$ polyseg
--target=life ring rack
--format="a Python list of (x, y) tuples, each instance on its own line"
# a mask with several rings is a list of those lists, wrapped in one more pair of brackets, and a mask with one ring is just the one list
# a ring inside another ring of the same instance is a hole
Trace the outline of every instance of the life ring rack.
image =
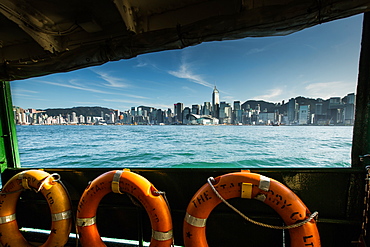
[(275, 180), (256, 173), (251, 173), (247, 170), (223, 175), (216, 178), (209, 178), (207, 183), (200, 188), (194, 195), (187, 207), (183, 228), (183, 235), (185, 247), (208, 247), (206, 236), (206, 221), (213, 209), (224, 200), (239, 197), (249, 199), (256, 199), (263, 202), (272, 208), (280, 215), (289, 231), (291, 247), (312, 246), (316, 247), (321, 246), (319, 234), (314, 217), (317, 213), (311, 214), (309, 210), (296, 194), (284, 185)]
[(106, 246), (103, 242), (98, 231), (96, 223), (96, 215), (98, 206), (102, 198), (109, 193), (112, 192), (121, 194), (126, 193), (136, 198), (142, 205), (145, 209), (149, 217), (151, 223), (152, 231), (150, 246), (161, 247), (168, 247), (173, 246), (172, 220), (168, 204), (166, 198), (145, 178), (138, 174), (132, 172), (128, 169), (122, 170), (115, 170), (107, 172), (94, 179), (85, 190), (79, 202), (77, 209), (77, 227), (81, 245), (86, 246), (102, 247)]
[(0, 242), (2, 246), (8, 246), (27, 247), (31, 246), (23, 236), (19, 229), (16, 217), (16, 205), (22, 191), (27, 190), (34, 190), (36, 193), (41, 192), (48, 204), (51, 214), (51, 231), (49, 236), (45, 243), (40, 246), (43, 247), (62, 247), (67, 243), (72, 225), (72, 217), (71, 202), (69, 198), (69, 195), (63, 184), (61, 183), (59, 174), (50, 174), (42, 170), (26, 170), (14, 175), (3, 187), (0, 194), (0, 200), (1, 204), (0, 209)]

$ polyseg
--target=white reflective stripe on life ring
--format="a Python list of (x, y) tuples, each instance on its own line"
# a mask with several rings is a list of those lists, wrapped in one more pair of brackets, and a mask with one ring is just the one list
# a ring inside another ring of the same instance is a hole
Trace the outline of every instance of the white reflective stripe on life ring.
[(52, 214), (51, 215), (52, 221), (58, 221), (62, 220), (69, 219), (72, 217), (72, 211), (70, 210), (68, 210), (63, 212)]
[(91, 218), (77, 218), (76, 220), (77, 226), (84, 227), (90, 226), (95, 224), (96, 222), (96, 216), (95, 216)]
[(169, 240), (173, 238), (173, 234), (172, 230), (171, 230), (167, 232), (163, 232), (152, 230), (152, 238), (158, 241), (165, 241)]
[(117, 170), (114, 175), (113, 177), (111, 186), (112, 192), (116, 193), (123, 194), (120, 190), (119, 187), (119, 183), (121, 175), (124, 171), (125, 170)]
[(264, 191), (268, 192), (270, 188), (270, 180), (271, 182), (270, 178), (266, 177), (262, 175), (260, 175), (259, 188), (260, 189)]
[(187, 223), (193, 226), (198, 227), (205, 227), (206, 225), (206, 220), (208, 219), (203, 219), (195, 217), (187, 213), (186, 212), (185, 220)]
[(4, 216), (0, 217), (0, 224), (2, 224), (10, 222), (16, 220), (16, 214), (11, 214), (13, 215)]

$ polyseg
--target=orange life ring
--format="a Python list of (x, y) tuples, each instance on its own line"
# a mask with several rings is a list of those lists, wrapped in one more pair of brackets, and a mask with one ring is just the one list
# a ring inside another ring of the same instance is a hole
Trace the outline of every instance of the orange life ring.
[[(287, 226), (292, 225), (298, 222), (308, 219), (311, 213), (305, 205), (292, 191), (282, 184), (275, 180), (259, 174), (242, 171), (223, 175), (216, 178), (214, 182), (214, 187), (217, 191), (225, 200), (238, 197), (258, 199), (273, 208), (281, 217)], [(184, 242), (186, 247), (208, 247), (206, 236), (206, 221), (212, 211), (222, 200), (217, 196), (208, 183), (198, 190), (191, 200), (187, 208), (183, 230)], [(321, 246), (319, 234), (315, 220), (312, 219), (303, 225), (296, 228), (289, 229), (291, 241), (291, 247), (314, 246), (316, 247)]]
[(23, 236), (19, 230), (17, 221), (16, 220), (16, 205), (22, 190), (29, 189), (41, 192), (45, 198), (50, 208), (52, 221), (50, 234), (46, 242), (40, 246), (45, 247), (62, 247), (67, 243), (71, 229), (72, 223), (72, 217), (71, 204), (68, 193), (66, 192), (65, 187), (53, 178), (58, 174), (50, 174), (41, 170), (27, 170), (19, 173), (11, 178), (4, 186), (0, 194), (0, 243), (4, 246), (9, 246), (26, 247), (31, 246)]
[(111, 192), (118, 193), (127, 193), (135, 197), (142, 204), (149, 216), (152, 229), (152, 233), (150, 246), (154, 247), (167, 247), (172, 246), (173, 241), (172, 228), (172, 221), (169, 209), (166, 200), (161, 194), (157, 193), (157, 189), (145, 178), (128, 170), (115, 170), (103, 174), (93, 180), (85, 190), (78, 205), (77, 212), (77, 226), (82, 246), (92, 246), (97, 247), (106, 246), (101, 239), (96, 224), (96, 216), (97, 208), (102, 198), (107, 194)]

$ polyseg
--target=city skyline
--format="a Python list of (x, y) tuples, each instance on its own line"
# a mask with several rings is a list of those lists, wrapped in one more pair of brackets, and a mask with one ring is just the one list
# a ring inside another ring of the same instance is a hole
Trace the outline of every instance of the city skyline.
[[(202, 105), (209, 102), (211, 107), (214, 107), (213, 98), (213, 93), (212, 95), (208, 101), (200, 102), (194, 102), (193, 104), (187, 105), (186, 105), (180, 100), (177, 101), (172, 104), (171, 107), (159, 108), (154, 107), (155, 103), (154, 104), (142, 105), (138, 105), (129, 107), (126, 109), (120, 109), (117, 107), (110, 107), (100, 106), (95, 104), (88, 106), (78, 105), (70, 107), (62, 108), (63, 107), (56, 108), (52, 108), (50, 107), (42, 108), (22, 107), (13, 103), (14, 108), (15, 107), (19, 107), (23, 109), (41, 110), (54, 109), (70, 109), (78, 107), (98, 107), (107, 108), (113, 110), (126, 111), (132, 109), (133, 107), (137, 108), (138, 107), (151, 107), (151, 108), (164, 110), (171, 109), (175, 111), (175, 105), (179, 103), (183, 104), (184, 107), (190, 107), (194, 105)], [(282, 100), (274, 102), (270, 101), (260, 100), (256, 99), (236, 100), (232, 102), (224, 101), (220, 101), (218, 98), (218, 104), (220, 104), (220, 102), (225, 102), (231, 104), (232, 104), (236, 101), (242, 102), (240, 103), (243, 104), (248, 101), (263, 101), (267, 103), (277, 104), (281, 104), (285, 102), (286, 105), (288, 101), (289, 100), (294, 98), (302, 97), (310, 99), (316, 100), (320, 99), (326, 101), (330, 99), (330, 98), (337, 97), (342, 98), (349, 94), (354, 94), (354, 92), (349, 92), (345, 94), (337, 96), (330, 96), (327, 98), (313, 98), (305, 97), (301, 95), (298, 95), (289, 99), (287, 100)]]
[(286, 101), (298, 95), (311, 98), (328, 98), (332, 96), (342, 97), (349, 92), (355, 92), (358, 69), (358, 62), (361, 33), (362, 14), (353, 17), (319, 25), (284, 37), (250, 38), (234, 41), (210, 42), (183, 49), (142, 55), (132, 59), (108, 63), (98, 67), (93, 67), (76, 71), (11, 82), (14, 105), (36, 109), (57, 108), (66, 108), (80, 105), (87, 106), (99, 105), (108, 108), (127, 109), (134, 105), (149, 105), (161, 109), (172, 108), (174, 102), (180, 101), (187, 105), (210, 101), (208, 92), (216, 86), (220, 91), (220, 101), (232, 102), (236, 100), (250, 99), (276, 102)]
[(282, 102), (277, 104), (269, 102), (248, 100), (243, 103), (236, 101), (232, 103), (224, 102), (219, 100), (220, 95), (218, 90), (215, 85), (212, 94), (212, 102), (205, 102), (201, 105), (196, 103), (189, 107), (180, 102), (174, 104), (173, 109), (169, 108), (164, 110), (155, 108), (150, 106), (142, 106), (132, 107), (123, 112), (117, 109), (104, 109), (110, 112), (104, 113), (101, 107), (100, 117), (92, 114), (75, 113), (75, 109), (80, 108), (87, 108), (91, 110), (89, 107), (79, 107), (67, 109), (61, 109), (65, 113), (47, 114), (50, 109), (42, 110), (28, 109), (26, 110), (13, 106), (15, 121), (18, 124), (56, 125), (67, 124), (137, 124), (143, 125), (152, 124), (162, 125), (181, 124), (216, 125), (220, 124), (243, 125), (278, 125), (282, 124), (293, 125), (327, 125), (331, 124), (336, 125), (353, 125), (355, 116), (355, 107), (356, 97), (354, 93), (350, 93), (343, 97), (331, 97), (326, 100), (320, 98), (314, 99), (306, 98), (299, 96), (295, 98), (291, 98), (287, 103)]

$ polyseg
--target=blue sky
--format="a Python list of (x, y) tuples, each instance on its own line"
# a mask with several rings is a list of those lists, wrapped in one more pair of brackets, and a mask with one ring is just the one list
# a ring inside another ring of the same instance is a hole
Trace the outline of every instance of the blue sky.
[(235, 100), (244, 101), (254, 99), (276, 102), (286, 101), (293, 97), (299, 96), (328, 99), (335, 96), (342, 97), (356, 90), (362, 23), (362, 14), (358, 16), (323, 24), (284, 37), (248, 38), (234, 41), (210, 42), (183, 49), (141, 55), (133, 59), (107, 63), (103, 65), (70, 72), (11, 82), (13, 104), (25, 108), (45, 109), (50, 108), (66, 108), (78, 106), (99, 106), (117, 109), (124, 111), (134, 106), (144, 105), (162, 109), (173, 108), (174, 103), (183, 102), (185, 106), (211, 101), (213, 87), (216, 85), (220, 92), (220, 100), (231, 103)]

